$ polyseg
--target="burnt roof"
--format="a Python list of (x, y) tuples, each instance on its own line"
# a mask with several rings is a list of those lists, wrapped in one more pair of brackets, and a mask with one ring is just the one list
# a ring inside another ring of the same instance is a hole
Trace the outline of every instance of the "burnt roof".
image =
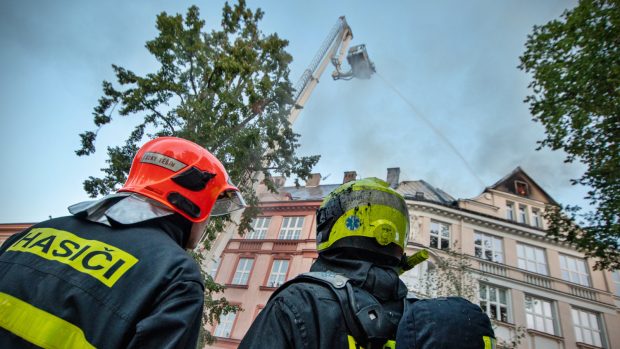
[(442, 190), (434, 186), (423, 180), (417, 180), (415, 181), (404, 181), (399, 184), (396, 190), (402, 194), (407, 199), (411, 199), (435, 202), (446, 205), (453, 205), (456, 201), (456, 199)]
[(308, 201), (321, 201), (331, 192), (342, 184), (328, 184), (326, 185), (310, 186), (306, 186), (294, 187), (296, 186), (283, 187), (279, 189), (279, 194), (290, 194), (290, 198), (293, 200)]

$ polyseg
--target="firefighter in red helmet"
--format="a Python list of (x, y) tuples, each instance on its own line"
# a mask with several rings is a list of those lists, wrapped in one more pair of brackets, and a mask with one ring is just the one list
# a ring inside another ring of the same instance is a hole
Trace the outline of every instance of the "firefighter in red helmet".
[(199, 267), (184, 249), (196, 247), (209, 216), (225, 214), (244, 207), (244, 202), (221, 163), (204, 148), (187, 140), (171, 137), (161, 137), (148, 142), (136, 154), (126, 183), (118, 192), (98, 200), (76, 204), (68, 208), (72, 215), (42, 222), (8, 239), (0, 248), (0, 348), (42, 347), (51, 348), (195, 348), (198, 337), (202, 312), (204, 287)]

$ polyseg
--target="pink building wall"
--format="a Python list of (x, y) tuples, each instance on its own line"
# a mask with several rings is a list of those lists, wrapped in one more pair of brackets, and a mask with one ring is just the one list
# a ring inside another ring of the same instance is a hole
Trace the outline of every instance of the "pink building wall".
[[(227, 287), (223, 295), (233, 304), (241, 304), (244, 310), (235, 316), (228, 338), (218, 337), (217, 342), (208, 348), (236, 348), (244, 335), (273, 292), (278, 287), (271, 287), (268, 282), (274, 260), (288, 260), (288, 265), (285, 280), (289, 280), (301, 273), (309, 271), (313, 261), (317, 258), (315, 236), (316, 226), (315, 213), (322, 201), (317, 200), (313, 201), (274, 201), (261, 203), (262, 211), (261, 217), (269, 217), (270, 221), (264, 239), (249, 239), (236, 235), (228, 243), (222, 254), (217, 272), (215, 276), (215, 281)], [(287, 217), (305, 217), (299, 238), (292, 240), (278, 239), (283, 220)], [(242, 285), (232, 283), (233, 279), (241, 258), (248, 258), (254, 260), (247, 283)], [(207, 329), (216, 334), (217, 324)]]

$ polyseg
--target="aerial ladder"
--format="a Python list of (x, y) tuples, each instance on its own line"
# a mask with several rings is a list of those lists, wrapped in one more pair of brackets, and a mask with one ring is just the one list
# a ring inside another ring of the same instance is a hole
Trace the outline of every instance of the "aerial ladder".
[[(343, 71), (342, 64), (345, 53), (353, 36), (352, 32), (344, 16), (341, 16), (333, 27), (317, 52), (308, 68), (303, 73), (295, 86), (294, 103), (289, 114), (288, 121), (293, 124), (317, 85), (321, 76), (330, 62), (336, 68), (332, 73), (333, 80), (349, 80), (354, 78), (369, 79), (375, 71), (375, 65), (370, 61), (364, 44), (354, 46), (349, 49), (346, 57), (351, 70)], [(204, 255), (205, 267), (208, 272), (213, 269), (213, 265), (222, 253), (229, 241), (233, 237), (241, 217), (241, 211), (231, 212), (231, 221), (224, 230), (218, 236), (212, 244), (210, 249)], [(262, 173), (256, 173), (255, 176), (262, 176)]]
[(351, 29), (344, 16), (341, 16), (328, 35), (315, 55), (308, 68), (302, 74), (299, 80), (295, 86), (294, 105), (291, 110), (288, 119), (291, 124), (293, 124), (309, 98), (318, 83), (321, 76), (330, 62), (336, 68), (332, 73), (333, 80), (349, 80), (353, 78), (368, 79), (375, 71), (375, 65), (370, 61), (364, 44), (354, 46), (350, 48), (346, 57), (351, 69), (345, 72), (342, 71), (342, 63), (345, 51), (353, 37)]

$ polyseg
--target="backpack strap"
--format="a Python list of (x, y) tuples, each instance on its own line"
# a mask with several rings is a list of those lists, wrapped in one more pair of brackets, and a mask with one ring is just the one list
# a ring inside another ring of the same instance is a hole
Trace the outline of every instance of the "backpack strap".
[(356, 314), (357, 310), (353, 289), (348, 277), (328, 271), (323, 272), (311, 272), (303, 273), (281, 285), (270, 297), (270, 301), (278, 295), (283, 290), (293, 284), (301, 282), (309, 282), (325, 286), (330, 289), (337, 299), (341, 309), (345, 322), (347, 328), (350, 332), (355, 341), (365, 347), (368, 340), (365, 332), (359, 324)]

